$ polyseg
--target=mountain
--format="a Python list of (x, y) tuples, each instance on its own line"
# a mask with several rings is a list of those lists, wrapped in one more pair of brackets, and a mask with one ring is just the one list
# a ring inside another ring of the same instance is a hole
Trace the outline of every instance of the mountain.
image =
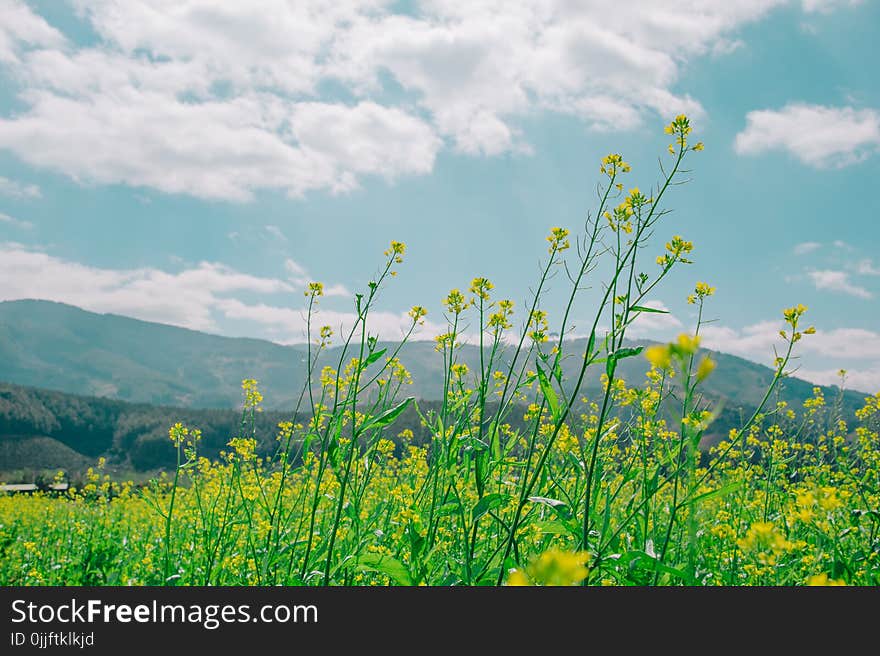
[[(306, 347), (278, 345), (267, 341), (221, 337), (120, 316), (96, 314), (67, 305), (41, 301), (0, 302), (0, 382), (0, 411), (0, 472), (33, 471), (61, 468), (79, 473), (102, 455), (120, 471), (149, 471), (174, 465), (174, 451), (167, 437), (169, 426), (178, 420), (203, 430), (202, 448), (204, 455), (215, 456), (240, 429), (241, 379), (258, 378), (268, 411), (256, 415), (263, 454), (273, 449), (277, 423), (290, 417), (306, 376)], [(702, 384), (703, 395), (723, 407), (707, 438), (714, 442), (756, 408), (773, 376), (771, 369), (728, 354), (713, 353), (718, 369)], [(442, 394), (443, 363), (432, 342), (414, 342), (403, 346), (400, 357), (415, 381), (404, 393), (419, 398), (422, 411), (435, 407)], [(796, 411), (812, 395), (815, 385), (794, 378), (786, 379), (772, 400), (787, 400)], [(864, 394), (824, 387), (823, 392), (828, 401), (839, 399), (842, 416), (849, 417), (864, 402)], [(642, 383), (647, 365), (643, 357), (622, 359), (617, 372), (632, 385)], [(395, 424), (395, 431), (412, 428), (418, 442), (429, 438), (411, 405)], [(562, 366), (566, 381), (575, 378), (584, 344), (576, 341), (569, 345)], [(596, 399), (600, 392), (601, 365), (591, 368), (584, 380), (583, 395)], [(465, 344), (459, 356), (473, 371), (479, 368), (479, 348)], [(337, 365), (340, 352), (338, 347), (329, 349), (316, 366)], [(510, 421), (517, 424), (523, 415), (514, 411)], [(391, 354), (396, 344), (379, 344)]]
[[(200, 454), (215, 458), (230, 439), (241, 431), (241, 412), (233, 409), (193, 409), (135, 404), (103, 398), (75, 395), (0, 382), (0, 473), (16, 475), (26, 480), (33, 478), (33, 472), (62, 469), (73, 475), (80, 474), (100, 457), (107, 457), (111, 470), (144, 471), (173, 467), (176, 455), (168, 434), (169, 426), (178, 421), (201, 430)], [(292, 418), (289, 413), (266, 412), (257, 414), (255, 419), (262, 453), (268, 453), (273, 446), (278, 422)]]
[(257, 377), (279, 407), (290, 402), (303, 376), (297, 375), (305, 350), (252, 339), (232, 339), (111, 314), (98, 314), (60, 303), (26, 300), (0, 303), (0, 380), (24, 385), (150, 404), (224, 408), (235, 407), (240, 401), (240, 380), (249, 377)]
[[(194, 408), (236, 408), (241, 402), (240, 380), (253, 377), (259, 381), (269, 409), (292, 410), (306, 379), (306, 347), (302, 345), (284, 346), (263, 340), (225, 337), (109, 314), (98, 314), (55, 302), (27, 300), (0, 303), (0, 380), (17, 384), (137, 403)], [(703, 384), (704, 396), (724, 403), (729, 410), (755, 408), (773, 376), (770, 368), (728, 354), (713, 353), (718, 368)], [(443, 363), (432, 342), (410, 342), (401, 349), (400, 358), (414, 379), (406, 394), (433, 401), (442, 397)], [(812, 394), (813, 384), (796, 378), (787, 379), (778, 397), (798, 406)], [(618, 372), (629, 384), (641, 384), (648, 364), (643, 357), (622, 359)], [(576, 341), (568, 344), (562, 366), (567, 380), (575, 378), (584, 344)], [(584, 379), (583, 393), (593, 396), (599, 392), (602, 366), (593, 366)], [(479, 347), (463, 345), (458, 357), (474, 371), (479, 367)], [(341, 346), (326, 350), (316, 367), (337, 366)], [(862, 403), (864, 394), (845, 392), (841, 401), (848, 414)], [(823, 388), (827, 399), (837, 398), (838, 388)], [(382, 344), (391, 354), (396, 344)]]

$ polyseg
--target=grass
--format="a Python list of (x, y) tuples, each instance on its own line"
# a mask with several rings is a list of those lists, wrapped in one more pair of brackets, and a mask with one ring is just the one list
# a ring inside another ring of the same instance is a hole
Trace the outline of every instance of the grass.
[[(405, 392), (410, 373), (369, 333), (370, 311), (404, 259), (406, 245), (392, 241), (378, 275), (356, 299), (357, 320), (342, 337), (337, 366), (314, 371), (317, 358), (333, 339), (331, 328), (312, 326), (324, 287), (314, 282), (308, 287), (309, 379), (293, 412), (309, 420), (279, 424), (274, 457), (257, 456), (256, 418), (263, 400), (255, 380), (245, 380), (242, 425), (218, 461), (199, 457), (199, 430), (175, 423), (169, 435), (179, 454), (176, 470), (143, 488), (114, 483), (100, 466), (88, 472), (86, 484), (64, 497), (0, 497), (0, 583), (96, 585), (576, 585), (773, 585), (880, 584), (880, 395), (869, 397), (854, 418), (846, 417), (818, 391), (802, 408), (791, 408), (775, 397), (798, 342), (814, 331), (802, 325), (805, 306), (787, 308), (774, 377), (756, 411), (709, 452), (700, 451), (701, 439), (719, 410), (701, 399), (700, 384), (713, 373), (714, 362), (698, 350), (704, 309), (715, 289), (699, 282), (688, 299), (699, 309), (695, 330), (670, 343), (643, 348), (623, 345), (627, 330), (642, 313), (657, 312), (646, 301), (672, 269), (688, 264), (694, 245), (677, 235), (645, 266), (641, 258), (665, 213), (662, 202), (681, 177), (684, 160), (703, 144), (689, 144), (690, 123), (681, 115), (668, 126), (670, 160), (650, 193), (622, 187), (630, 167), (615, 153), (602, 160), (598, 208), (579, 237), (553, 227), (543, 268), (519, 331), (515, 331), (513, 302), (493, 298), (492, 283), (476, 277), (466, 293), (453, 289), (444, 301), (448, 329), (435, 342), (444, 364), (443, 403), (426, 413)], [(569, 353), (572, 309), (601, 265), (608, 272), (583, 351)], [(540, 307), (550, 280), (563, 269), (571, 286), (552, 340), (548, 314)], [(413, 445), (411, 431), (395, 431), (395, 420), (412, 403), (432, 437), (427, 445)], [(456, 356), (467, 325), (479, 325), (480, 369), (471, 372)], [(651, 366), (642, 384), (628, 385), (617, 375), (618, 363), (632, 357), (646, 357)], [(603, 392), (585, 399), (581, 387), (588, 369), (603, 370)], [(579, 362), (574, 378), (561, 375), (563, 357)], [(426, 312), (416, 305), (406, 343)], [(512, 428), (511, 416), (525, 412), (525, 428)], [(673, 422), (660, 408), (677, 407)]]

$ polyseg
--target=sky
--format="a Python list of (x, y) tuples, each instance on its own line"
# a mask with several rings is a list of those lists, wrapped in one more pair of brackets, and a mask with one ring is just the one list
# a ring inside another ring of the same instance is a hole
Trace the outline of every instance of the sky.
[[(706, 307), (702, 344), (770, 365), (784, 307), (804, 303), (817, 333), (798, 343), (798, 377), (835, 384), (839, 368), (847, 369), (847, 387), (871, 393), (880, 391), (880, 196), (880, 89), (875, 44), (880, 35), (880, 4), (872, 0), (635, 0), (628, 2), (547, 0), (446, 2), (279, 0), (235, 4), (218, 0), (0, 0), (0, 299), (41, 298), (224, 335), (259, 337), (283, 343), (304, 341), (304, 287), (314, 279), (326, 285), (316, 322), (342, 328), (353, 320), (353, 298), (375, 274), (391, 239), (407, 243), (405, 261), (379, 297), (371, 328), (385, 339), (399, 338), (414, 304), (430, 311), (419, 339), (444, 330), (442, 297), (480, 275), (492, 280), (496, 296), (516, 301), (519, 321), (546, 254), (546, 234), (556, 225), (581, 233), (587, 213), (596, 209), (600, 157), (617, 151), (634, 166), (625, 183), (645, 189), (656, 183), (668, 141), (662, 126), (686, 112), (706, 150), (689, 155), (689, 183), (671, 188), (653, 244), (644, 253), (647, 268), (675, 233), (694, 242), (693, 263), (672, 273), (650, 299), (670, 314), (645, 316), (630, 335), (665, 340), (694, 327), (695, 313), (685, 300), (698, 280), (717, 287)], [(590, 319), (599, 279), (573, 309), (576, 328)], [(563, 279), (558, 276), (545, 303), (552, 319), (559, 316)]]

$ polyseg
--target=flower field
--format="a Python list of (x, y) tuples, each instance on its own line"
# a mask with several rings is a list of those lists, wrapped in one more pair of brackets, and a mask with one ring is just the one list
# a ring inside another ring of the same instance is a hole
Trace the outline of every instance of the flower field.
[[(447, 330), (436, 337), (437, 356), (444, 362), (444, 400), (438, 409), (424, 412), (405, 394), (410, 375), (395, 351), (379, 348), (368, 323), (381, 289), (393, 280), (407, 252), (403, 242), (391, 242), (380, 270), (356, 301), (358, 321), (342, 336), (317, 323), (322, 284), (309, 284), (309, 380), (289, 421), (279, 424), (272, 456), (260, 454), (254, 420), (263, 400), (256, 380), (245, 380), (241, 429), (218, 461), (199, 456), (199, 428), (175, 424), (168, 432), (178, 454), (178, 466), (166, 476), (140, 487), (109, 479), (98, 462), (84, 485), (63, 495), (0, 496), (0, 584), (13, 585), (880, 585), (880, 394), (870, 397), (852, 418), (818, 390), (802, 407), (790, 407), (774, 394), (785, 383), (798, 342), (814, 333), (800, 304), (784, 310), (773, 379), (760, 405), (723, 439), (708, 445), (705, 438), (720, 409), (701, 396), (700, 383), (718, 373), (712, 358), (700, 351), (700, 327), (716, 289), (702, 281), (686, 292), (698, 315), (695, 327), (671, 342), (642, 348), (626, 341), (627, 330), (641, 314), (661, 312), (647, 303), (669, 272), (696, 257), (694, 245), (679, 235), (656, 247), (651, 238), (662, 229), (666, 197), (680, 180), (685, 160), (704, 146), (690, 141), (691, 123), (680, 115), (665, 128), (671, 141), (659, 182), (646, 192), (623, 184), (631, 168), (618, 153), (603, 158), (597, 208), (580, 236), (556, 227), (549, 232), (541, 276), (519, 321), (513, 301), (496, 296), (488, 278), (475, 277), (467, 291), (452, 290), (444, 301)], [(572, 317), (588, 283), (601, 291), (579, 351), (571, 347)], [(563, 312), (551, 318), (541, 305), (553, 278), (570, 286)], [(431, 438), (418, 444), (411, 431), (395, 429), (395, 420), (413, 404)], [(619, 361), (645, 357), (650, 367), (644, 380), (625, 381), (616, 374)], [(463, 340), (480, 345), (483, 357), (476, 372), (457, 360), (456, 350)], [(335, 340), (344, 347), (337, 366), (314, 371), (317, 356)], [(581, 387), (586, 371), (596, 366), (603, 372), (602, 394), (588, 398)], [(562, 358), (578, 361), (579, 377), (562, 377)], [(424, 307), (414, 306), (407, 340), (426, 315)], [(591, 280), (600, 271), (608, 275), (600, 285)]]

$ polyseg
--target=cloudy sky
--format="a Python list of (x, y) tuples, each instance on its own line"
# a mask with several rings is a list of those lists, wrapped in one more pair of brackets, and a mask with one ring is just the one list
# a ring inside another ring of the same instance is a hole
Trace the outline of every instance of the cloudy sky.
[[(499, 1), (269, 0), (245, 3), (210, 0), (0, 0), (0, 299), (43, 298), (211, 332), (292, 342), (303, 340), (303, 286), (311, 279), (325, 282), (321, 324), (350, 321), (353, 295), (372, 277), (391, 238), (408, 243), (407, 260), (382, 297), (374, 326), (387, 339), (398, 337), (408, 308), (421, 303), (431, 311), (422, 338), (443, 322), (439, 299), (452, 287), (466, 288), (474, 275), (486, 276), (521, 308), (535, 279), (551, 225), (579, 230), (594, 203), (600, 157), (618, 151), (633, 164), (632, 183), (649, 188), (667, 143), (661, 128), (678, 112), (688, 113), (707, 149), (693, 158), (692, 182), (672, 191), (656, 247), (675, 233), (695, 242), (694, 264), (670, 277), (651, 300), (672, 315), (637, 326), (637, 336), (665, 338), (693, 326), (694, 314), (684, 300), (698, 279), (718, 287), (706, 313), (715, 321), (705, 331), (707, 345), (765, 363), (771, 362), (782, 307), (804, 302), (819, 332), (799, 349), (802, 378), (832, 383), (839, 367), (849, 370), (849, 386), (872, 393), (880, 389), (880, 197), (880, 93), (875, 44), (880, 35), (880, 7), (872, 0)], [(589, 292), (576, 310), (576, 322), (590, 317)]]

